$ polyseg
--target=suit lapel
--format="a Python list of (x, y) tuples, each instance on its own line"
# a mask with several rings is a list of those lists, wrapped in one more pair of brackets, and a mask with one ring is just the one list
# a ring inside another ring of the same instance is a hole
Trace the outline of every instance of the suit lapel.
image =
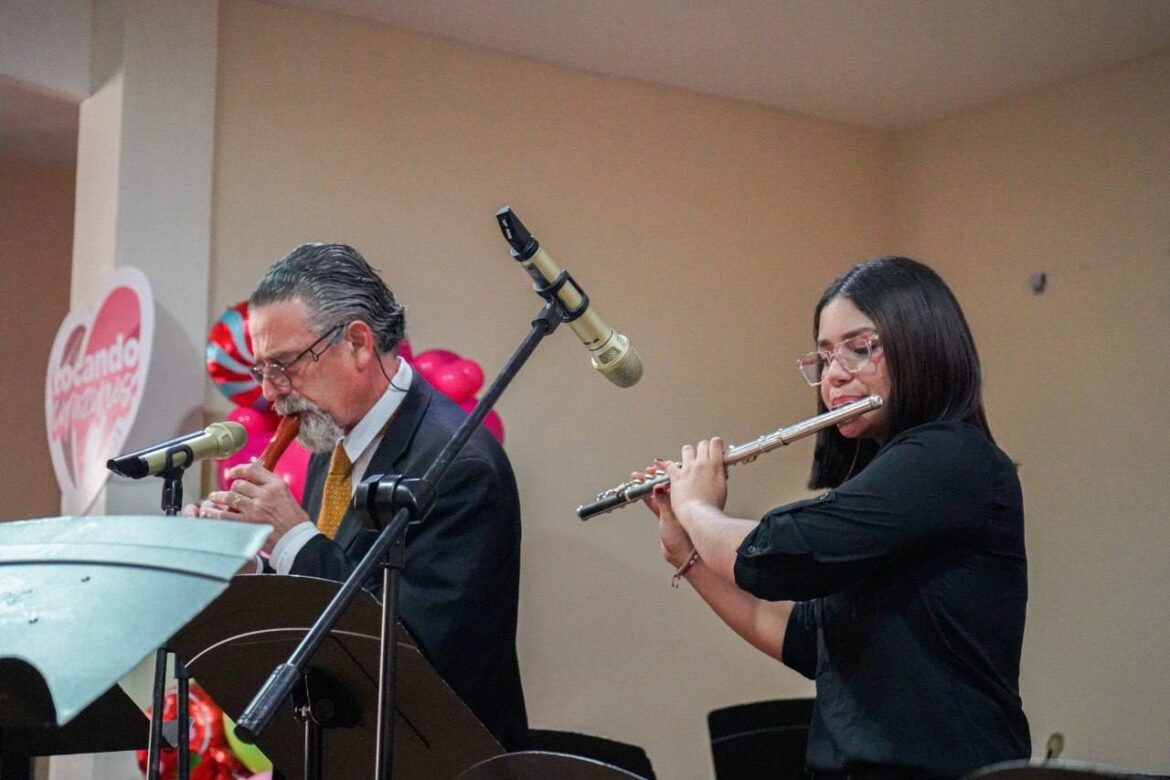
[[(409, 389), (376, 450), (361, 480), (371, 476), (397, 473), (401, 462), (416, 434), (431, 400), (433, 389), (416, 373)], [(347, 547), (364, 525), (359, 513), (351, 506), (344, 517), (335, 540), (343, 547)], [(320, 495), (315, 503), (320, 506)]]

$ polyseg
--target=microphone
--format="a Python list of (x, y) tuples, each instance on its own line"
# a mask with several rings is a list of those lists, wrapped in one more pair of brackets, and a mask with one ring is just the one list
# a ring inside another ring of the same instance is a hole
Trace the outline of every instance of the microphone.
[(508, 206), (504, 206), (495, 214), (505, 239), (511, 247), (511, 254), (525, 269), (533, 279), (536, 290), (545, 297), (555, 295), (567, 313), (566, 321), (591, 354), (592, 366), (618, 387), (631, 387), (641, 378), (643, 369), (639, 356), (626, 337), (606, 325), (591, 305), (588, 297), (571, 276), (557, 265)]
[[(191, 433), (163, 443), (134, 452), (122, 455), (107, 461), (107, 469), (119, 475), (135, 479), (162, 474), (168, 466), (185, 468), (197, 461), (208, 458), (222, 459), (234, 454), (243, 447), (247, 439), (246, 429), (240, 424), (230, 421), (211, 423), (202, 431)], [(169, 453), (171, 463), (167, 463)]]

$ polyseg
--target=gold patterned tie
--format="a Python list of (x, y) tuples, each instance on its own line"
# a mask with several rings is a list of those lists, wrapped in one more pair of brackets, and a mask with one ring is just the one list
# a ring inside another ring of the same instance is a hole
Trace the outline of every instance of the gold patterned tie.
[(333, 452), (324, 486), (321, 508), (316, 523), (318, 529), (330, 539), (334, 538), (352, 498), (351, 477), (352, 465), (345, 451), (342, 442), (338, 442)]

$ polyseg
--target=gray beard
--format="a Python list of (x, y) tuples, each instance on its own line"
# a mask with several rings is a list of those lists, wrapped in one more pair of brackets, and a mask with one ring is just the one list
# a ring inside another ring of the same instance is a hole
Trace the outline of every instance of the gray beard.
[(302, 420), (296, 440), (304, 447), (313, 452), (331, 452), (344, 433), (331, 416), (319, 408), (316, 404), (302, 397), (285, 396), (274, 401), (274, 408), (277, 413), (283, 416), (298, 414)]

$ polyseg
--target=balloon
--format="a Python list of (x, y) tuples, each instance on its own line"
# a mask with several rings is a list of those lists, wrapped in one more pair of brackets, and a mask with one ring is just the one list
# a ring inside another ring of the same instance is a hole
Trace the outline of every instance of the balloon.
[(495, 409), (491, 409), (486, 415), (482, 423), (490, 431), (494, 434), (502, 444), (504, 441), (504, 429), (502, 421)]
[(428, 381), (433, 383), (435, 375), (440, 368), (461, 358), (457, 354), (449, 351), (436, 349), (425, 351), (413, 357), (412, 366)]
[(272, 412), (261, 410), (246, 406), (239, 406), (229, 412), (228, 419), (242, 425), (250, 436), (259, 435), (266, 433), (270, 434), (274, 432), (279, 422), (279, 416)]
[(471, 390), (469, 395), (473, 395), (479, 391), (482, 387), (484, 382), (484, 373), (479, 364), (474, 361), (467, 359), (463, 359), (450, 364), (450, 365), (465, 375), (471, 384)]
[(273, 472), (287, 483), (293, 496), (300, 502), (303, 496), (309, 460), (312, 453), (294, 440), (275, 465)]
[(225, 712), (223, 718), (223, 726), (227, 744), (234, 756), (245, 768), (254, 773), (268, 771), (273, 768), (272, 763), (259, 748), (252, 744), (245, 743), (235, 735), (235, 724)]
[[(222, 711), (197, 683), (191, 682), (188, 689), (189, 715), (190, 719), (189, 734), (190, 759), (197, 770), (202, 769), (200, 777), (217, 779), (218, 775), (208, 774), (209, 769), (214, 767), (215, 760), (212, 754), (226, 745)], [(177, 748), (162, 748), (160, 752), (160, 779), (170, 780), (177, 775)], [(177, 691), (171, 690), (164, 698), (163, 722), (175, 720), (177, 716)], [(147, 772), (147, 749), (137, 750), (136, 756), (141, 771)], [(191, 779), (196, 780), (196, 772), (192, 770)], [(152, 711), (148, 707), (147, 716)]]
[(228, 419), (243, 425), (247, 434), (247, 440), (243, 448), (227, 458), (215, 462), (216, 483), (221, 490), (226, 490), (229, 484), (224, 475), (229, 469), (237, 465), (250, 463), (261, 454), (275, 431), (280, 417), (273, 413), (264, 412), (251, 407), (241, 406), (235, 408), (228, 415)]
[(458, 404), (473, 396), (476, 390), (470, 377), (459, 366), (466, 361), (459, 360), (438, 368), (434, 375), (430, 380), (434, 386)]
[(413, 354), (409, 339), (404, 338), (397, 344), (397, 354), (409, 363), (413, 361)]
[(206, 370), (218, 390), (236, 404), (265, 410), (270, 407), (262, 394), (262, 389), (248, 371), (255, 363), (250, 333), (247, 322), (248, 304), (245, 300), (225, 310), (210, 329), (205, 347), (205, 358)]
[[(504, 433), (502, 421), (497, 412), (492, 408), (487, 414), (481, 424), (494, 434), (498, 440), (502, 443), (504, 442)], [(460, 403), (461, 408), (466, 412), (470, 414), (477, 404), (478, 400), (474, 398), (470, 398)]]

